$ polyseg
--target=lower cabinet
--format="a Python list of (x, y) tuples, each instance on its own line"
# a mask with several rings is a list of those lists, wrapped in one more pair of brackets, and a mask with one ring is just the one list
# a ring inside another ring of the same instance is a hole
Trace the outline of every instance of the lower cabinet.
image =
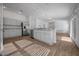
[(55, 42), (56, 44), (56, 32), (53, 30), (46, 31), (42, 30), (34, 30), (34, 38), (38, 40), (46, 43), (50, 45), (54, 44)]

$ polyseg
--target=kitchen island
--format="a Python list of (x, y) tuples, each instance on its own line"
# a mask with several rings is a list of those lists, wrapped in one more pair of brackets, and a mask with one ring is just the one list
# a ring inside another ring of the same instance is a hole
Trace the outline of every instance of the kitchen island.
[(56, 43), (56, 30), (48, 29), (34, 29), (33, 32), (33, 37), (38, 40), (48, 44), (50, 45), (54, 45), (52, 44)]

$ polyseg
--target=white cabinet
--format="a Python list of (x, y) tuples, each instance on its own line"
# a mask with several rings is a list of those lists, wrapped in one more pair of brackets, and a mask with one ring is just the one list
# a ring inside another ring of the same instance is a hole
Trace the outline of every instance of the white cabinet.
[(34, 30), (34, 38), (38, 40), (46, 43), (50, 45), (54, 44), (55, 42), (56, 44), (56, 31), (54, 30)]

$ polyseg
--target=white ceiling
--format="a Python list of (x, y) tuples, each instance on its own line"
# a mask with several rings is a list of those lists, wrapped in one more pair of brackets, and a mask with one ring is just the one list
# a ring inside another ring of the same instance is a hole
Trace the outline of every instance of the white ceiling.
[(74, 9), (76, 4), (72, 3), (74, 4), (70, 3), (8, 3), (6, 4), (5, 4), (7, 8), (8, 9), (9, 9), (13, 11), (20, 12), (18, 11), (23, 10), (23, 14), (26, 16), (32, 16), (45, 19), (52, 18), (58, 18), (56, 19), (60, 18), (58, 19), (69, 18), (70, 17)]

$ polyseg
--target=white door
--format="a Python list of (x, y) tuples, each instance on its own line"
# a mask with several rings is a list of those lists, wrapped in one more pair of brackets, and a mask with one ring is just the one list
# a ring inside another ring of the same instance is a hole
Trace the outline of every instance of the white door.
[(70, 31), (70, 37), (74, 40), (76, 37), (76, 18), (75, 17), (71, 20)]

